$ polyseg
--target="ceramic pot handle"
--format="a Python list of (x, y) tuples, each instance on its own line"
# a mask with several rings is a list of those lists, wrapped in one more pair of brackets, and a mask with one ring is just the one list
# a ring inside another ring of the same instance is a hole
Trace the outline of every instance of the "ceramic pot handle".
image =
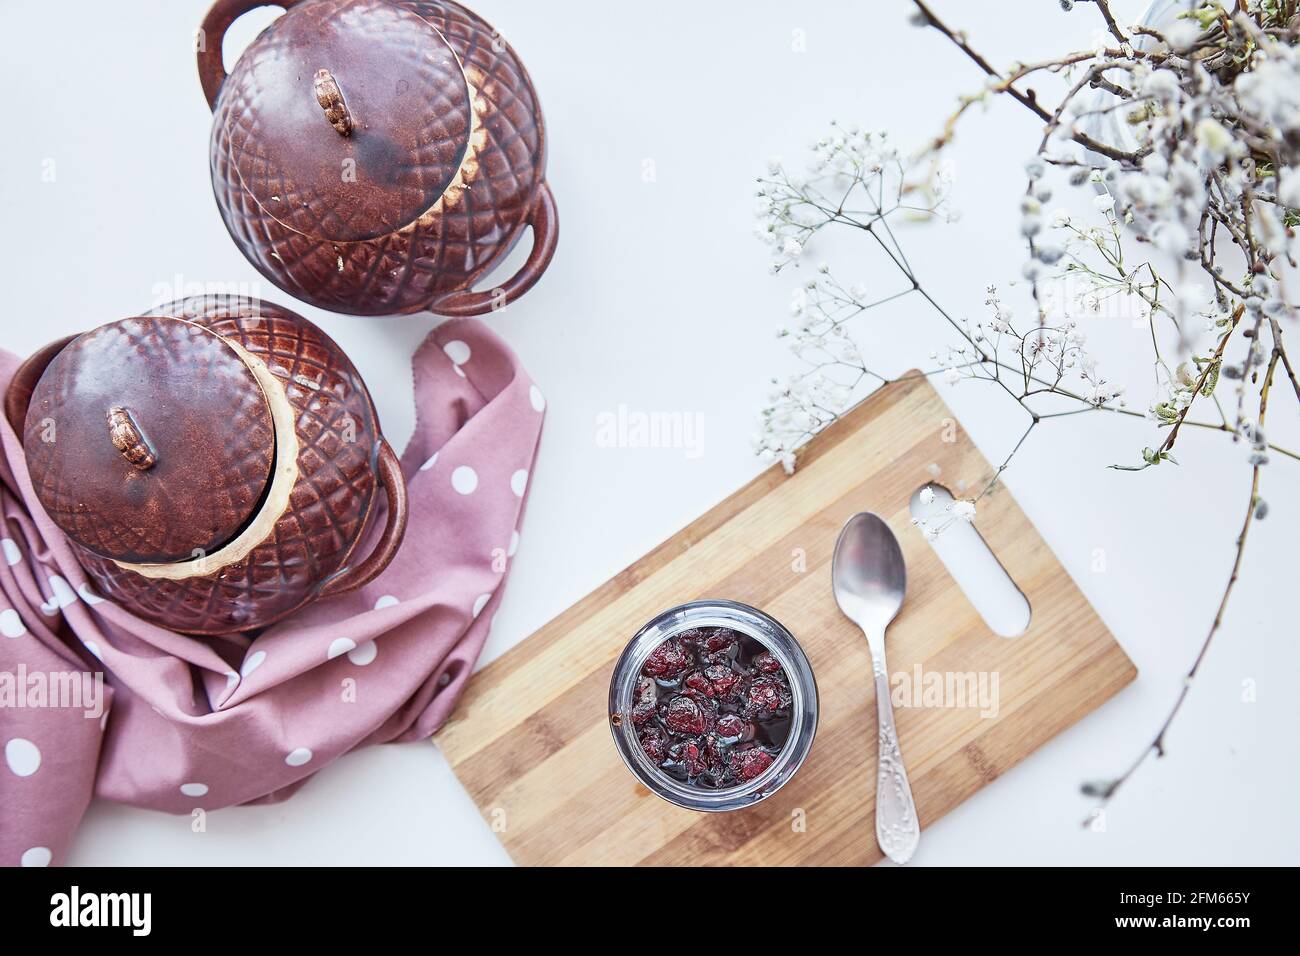
[(488, 290), (455, 292), (430, 304), (429, 310), (438, 314), (452, 317), (481, 315), (497, 310), (527, 291), (540, 279), (553, 257), (558, 241), (558, 215), (554, 198), (548, 184), (542, 182), (527, 221), (533, 231), (533, 247), (527, 260), (516, 274), (500, 285)]
[(4, 413), (20, 442), (24, 438), (25, 421), (31, 397), (38, 382), (45, 370), (62, 349), (78, 336), (72, 335), (52, 342), (27, 358), (14, 373), (4, 397)]
[(398, 457), (386, 440), (381, 439), (377, 460), (377, 470), (388, 501), (387, 521), (381, 537), (371, 554), (359, 563), (346, 568), (326, 583), (319, 593), (320, 597), (336, 594), (355, 589), (371, 581), (387, 567), (394, 557), (405, 533), (408, 515), (406, 487)]
[(217, 0), (206, 15), (196, 36), (196, 52), (201, 85), (210, 107), (214, 110), (221, 87), (227, 76), (224, 66), (222, 51), (225, 34), (230, 25), (243, 14), (262, 6), (277, 6), (287, 10), (300, 0)]

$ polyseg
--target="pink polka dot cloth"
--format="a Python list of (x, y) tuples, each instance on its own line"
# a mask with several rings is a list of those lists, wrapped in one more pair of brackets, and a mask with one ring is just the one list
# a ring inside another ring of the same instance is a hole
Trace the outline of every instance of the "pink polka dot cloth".
[[(152, 625), (93, 592), (65, 537), (44, 513), (33, 493), (19, 440), (1, 415), (0, 505), (4, 514), (0, 540), (0, 865), (45, 865), (62, 861), (91, 796), (174, 813), (286, 799), (314, 773), (359, 745), (426, 738), (447, 719), (485, 642), (519, 538), (518, 531), (542, 426), (544, 399), (508, 347), (480, 321), (462, 318), (437, 326), (413, 357), (417, 425), (401, 460), (409, 491), (409, 525), (396, 559), (376, 580), (358, 590), (318, 602), (253, 637), (195, 638)], [(52, 706), (56, 674), (104, 673), (103, 714), (88, 706)], [(0, 350), (0, 381), (6, 386), (20, 359)], [(34, 689), (42, 681), (51, 690), (43, 697)]]

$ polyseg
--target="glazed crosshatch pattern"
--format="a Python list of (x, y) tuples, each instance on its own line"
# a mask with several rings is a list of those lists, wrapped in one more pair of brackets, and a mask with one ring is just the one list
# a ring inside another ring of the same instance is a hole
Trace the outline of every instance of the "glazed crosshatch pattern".
[[(364, 148), (336, 135), (306, 83), (299, 99), (317, 114), (325, 149), (337, 166), (335, 178), (316, 179), (317, 191), (285, 179), (285, 164), (300, 165), (282, 88), (262, 89), (258, 83), (279, 73), (258, 68), (293, 55), (294, 37), (283, 24), (268, 30), (249, 48), (224, 84), (216, 77), (210, 169), (217, 203), (234, 241), (262, 274), (296, 297), (328, 310), (368, 316), (429, 310), (449, 315), (478, 314), (498, 309), (537, 281), (554, 251), (559, 227), (554, 202), (544, 178), (546, 151), (541, 107), (526, 71), (510, 46), (481, 18), (455, 3), (376, 0), (316, 0), (290, 6), (294, 18), (317, 18), (346, 37), (352, 55), (335, 54), (319, 66), (335, 75), (346, 100), (350, 76), (388, 69), (386, 50), (420, 67), (407, 85), (418, 86), (428, 108), (385, 117), (394, 130), (360, 131), (347, 139), (372, 143)], [(367, 180), (396, 176), (430, 202), (410, 206), (411, 195), (402, 196), (405, 220), (375, 231), (375, 216), (361, 217), (361, 225), (339, 219), (338, 204), (348, 205)], [(500, 286), (502, 293), (468, 291), (508, 254), (530, 224), (535, 248), (523, 268)], [(394, 167), (399, 135), (411, 136), (419, 143), (433, 138), (445, 147), (413, 177), (406, 157)], [(453, 52), (465, 70), (450, 79), (446, 71), (431, 71), (424, 62), (431, 41)], [(467, 81), (470, 92), (468, 128), (443, 120), (460, 112)], [(445, 191), (430, 188), (443, 179), (452, 152), (454, 179)], [(308, 167), (322, 161), (312, 154)]]
[[(862, 633), (839, 613), (831, 592), (830, 562), (843, 521), (860, 510), (873, 510), (885, 517), (901, 541), (909, 577), (907, 600), (889, 632), (890, 671), (996, 672), (1000, 690), (996, 716), (983, 716), (979, 707), (898, 707), (896, 719), (921, 823), (927, 826), (1134, 680), (1135, 668), (1005, 489), (985, 499), (978, 528), (1034, 609), (1028, 631), (1012, 640), (993, 635), (910, 520), (909, 499), (937, 465), (943, 482), (986, 480), (993, 470), (961, 429), (944, 441), (948, 410), (928, 383), (913, 377), (887, 386), (809, 443), (793, 478), (775, 466), (476, 675), (454, 715), (435, 740), (514, 860), (521, 864), (863, 864), (882, 859), (875, 835), (876, 738), (871, 658)], [(707, 814), (678, 808), (651, 794), (623, 767), (611, 738), (605, 704), (614, 660), (641, 626), (667, 607), (698, 598), (735, 600), (762, 609), (789, 628), (811, 659), (822, 704), (818, 730), (807, 762), (781, 791), (741, 813)]]
[(297, 479), (287, 507), (267, 539), (221, 573), (177, 579), (144, 576), (105, 557), (87, 551), (81, 559), (101, 591), (125, 600), (139, 615), (186, 632), (197, 633), (236, 629), (255, 613), (264, 624), (275, 620), (308, 601), (356, 550), (372, 516), (377, 482), (372, 460), (380, 436), (370, 397), (354, 367), (324, 334), (274, 304), (226, 297), (205, 297), (161, 306), (153, 314), (181, 316), (208, 328), (262, 360), (282, 385), (295, 417), (298, 440)]

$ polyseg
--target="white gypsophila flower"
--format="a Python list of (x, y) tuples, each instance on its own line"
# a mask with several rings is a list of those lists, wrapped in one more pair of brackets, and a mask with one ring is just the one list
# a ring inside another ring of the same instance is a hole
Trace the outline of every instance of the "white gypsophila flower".
[(1102, 381), (1093, 386), (1087, 397), (1089, 402), (1095, 406), (1100, 407), (1123, 394), (1124, 388)]
[(929, 506), (933, 504), (936, 498), (934, 490), (928, 485), (920, 490), (918, 498), (921, 504), (925, 506)]
[(950, 507), (951, 512), (955, 518), (969, 522), (973, 521), (976, 515), (976, 507), (973, 501), (961, 499), (953, 502)]
[(799, 241), (792, 237), (787, 236), (784, 240), (782, 246), (782, 252), (792, 258), (796, 258), (801, 255), (803, 248)]
[(943, 377), (945, 382), (951, 385), (954, 385), (960, 381), (961, 376), (958, 369), (949, 367), (945, 371)]
[(1093, 205), (1100, 211), (1105, 212), (1109, 212), (1113, 210), (1115, 206), (1115, 198), (1109, 194), (1101, 194), (1093, 198)]

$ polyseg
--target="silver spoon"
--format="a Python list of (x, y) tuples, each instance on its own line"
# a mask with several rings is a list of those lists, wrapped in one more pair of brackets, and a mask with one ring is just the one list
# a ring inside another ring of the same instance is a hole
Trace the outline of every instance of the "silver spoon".
[(835, 548), (832, 571), (834, 596), (841, 611), (864, 631), (872, 654), (878, 721), (879, 752), (876, 809), (876, 836), (882, 850), (894, 863), (906, 863), (917, 849), (920, 833), (915, 806), (898, 742), (893, 714), (884, 647), (885, 630), (901, 608), (906, 588), (906, 568), (899, 543), (887, 523), (875, 514), (863, 512), (851, 517), (842, 530)]

